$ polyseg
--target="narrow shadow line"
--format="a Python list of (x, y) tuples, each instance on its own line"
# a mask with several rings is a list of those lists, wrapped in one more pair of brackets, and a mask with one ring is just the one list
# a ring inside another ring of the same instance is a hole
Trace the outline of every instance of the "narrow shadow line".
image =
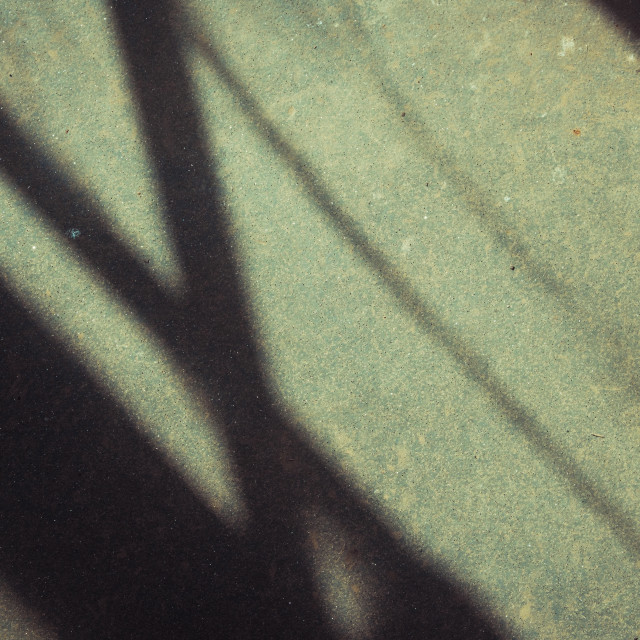
[[(549, 267), (535, 257), (529, 245), (517, 236), (501, 218), (488, 193), (470, 176), (459, 168), (455, 158), (438, 139), (435, 133), (414, 114), (420, 113), (420, 107), (406, 108), (414, 101), (402, 91), (393, 75), (385, 72), (385, 61), (376, 52), (370, 33), (360, 26), (365, 22), (358, 6), (355, 2), (351, 8), (353, 19), (345, 21), (346, 26), (357, 40), (358, 54), (369, 62), (361, 68), (374, 68), (376, 72), (370, 74), (390, 110), (390, 118), (404, 111), (403, 125), (411, 134), (410, 143), (431, 167), (436, 166), (443, 177), (453, 188), (465, 206), (465, 211), (481, 222), (483, 227), (510, 256), (513, 263), (527, 280), (559, 303), (567, 314), (575, 319), (589, 317), (594, 328), (581, 324), (581, 331), (587, 334), (592, 342), (599, 345), (606, 339), (606, 349), (602, 350), (602, 358), (609, 371), (609, 375), (625, 386), (629, 394), (635, 398), (640, 398), (640, 373), (621, 373), (620, 362), (631, 360), (628, 339), (623, 329), (618, 329), (593, 306), (588, 306), (583, 302), (584, 296), (576, 287), (556, 276)], [(619, 4), (624, 4), (627, 0), (620, 0)], [(309, 22), (313, 21), (307, 13)]]
[[(368, 565), (380, 567), (374, 638), (507, 638), (502, 626), (480, 607), (466, 588), (456, 585), (443, 568), (426, 568), (394, 538), (361, 498), (314, 452), (277, 405), (265, 380), (224, 213), (216, 203), (217, 192), (198, 112), (173, 24), (172, 4), (164, 1), (114, 4), (116, 20), (154, 162), (189, 282), (181, 305), (162, 309), (166, 302), (152, 282), (138, 281), (138, 289), (127, 288), (121, 266), (114, 267), (114, 279), (158, 336), (165, 339), (173, 355), (210, 390), (231, 442), (252, 517), (248, 534), (237, 537), (222, 527), (135, 434), (135, 426), (97, 389), (88, 387), (86, 372), (32, 323), (16, 301), (6, 307), (8, 343), (21, 345), (20, 353), (10, 355), (21, 384), (37, 383), (31, 402), (6, 416), (13, 426), (11, 446), (1, 449), (12, 463), (0, 503), (7, 517), (0, 528), (0, 563), (26, 599), (53, 620), (65, 637), (139, 638), (294, 637), (331, 639), (338, 635), (329, 623), (331, 613), (314, 594), (316, 587), (308, 542), (309, 511), (322, 509), (338, 520), (338, 525), (357, 539)], [(62, 228), (67, 211), (79, 212), (89, 199), (69, 181), (55, 178), (59, 169), (52, 164), (29, 166), (28, 159), (44, 160), (27, 152), (27, 141), (12, 130), (8, 145), (22, 172), (5, 169), (50, 222)], [(105, 254), (138, 273), (140, 262), (122, 250), (114, 236)], [(40, 429), (38, 408), (50, 405), (59, 413), (53, 430)], [(85, 250), (87, 264), (104, 264), (101, 242), (94, 243), (95, 255)], [(109, 436), (111, 452), (104, 459), (92, 436)], [(79, 421), (73, 414), (76, 402), (85, 407)], [(186, 508), (171, 508), (177, 493)], [(28, 194), (30, 182), (39, 185), (33, 198)], [(79, 497), (74, 491), (78, 481), (84, 490)], [(109, 233), (94, 220), (100, 234)]]
[[(469, 175), (459, 168), (454, 156), (439, 142), (435, 133), (415, 115), (421, 110), (414, 106), (403, 119), (404, 124), (412, 133), (413, 144), (430, 164), (438, 167), (464, 203), (467, 212), (482, 223), (483, 227), (510, 256), (513, 263), (519, 267), (519, 271), (533, 284), (540, 287), (551, 298), (556, 300), (568, 315), (577, 320), (587, 317), (591, 318), (592, 330), (581, 324), (581, 330), (589, 334), (593, 343), (600, 345), (606, 339), (603, 360), (609, 370), (609, 375), (620, 381), (634, 398), (640, 398), (640, 374), (634, 373), (622, 375), (620, 371), (620, 362), (630, 359), (629, 340), (623, 331), (615, 328), (607, 318), (602, 316), (598, 308), (584, 303), (584, 296), (577, 288), (554, 274), (550, 268), (535, 257), (529, 245), (516, 235), (502, 219), (497, 208), (491, 205), (489, 194)], [(368, 54), (378, 71), (377, 78), (385, 80), (381, 84), (381, 90), (392, 112), (398, 113), (414, 102), (412, 98), (404, 94), (391, 74), (386, 73), (384, 61), (377, 54), (370, 34), (358, 25), (363, 23), (361, 16), (359, 21), (353, 21), (349, 27), (367, 44)], [(360, 15), (360, 9), (354, 4), (354, 11)], [(620, 0), (619, 4), (623, 4), (626, 0)]]
[[(308, 547), (308, 511), (321, 507), (340, 517), (340, 527), (360, 532), (369, 551), (381, 559), (382, 566), (394, 566), (402, 582), (415, 588), (410, 595), (402, 588), (380, 586), (380, 600), (385, 612), (372, 636), (383, 638), (385, 629), (395, 634), (389, 637), (410, 637), (414, 630), (428, 631), (434, 638), (475, 636), (500, 634), (468, 596), (435, 573), (422, 571), (408, 552), (392, 542), (390, 533), (362, 505), (362, 501), (331, 471), (300, 434), (300, 428), (287, 419), (266, 382), (263, 363), (254, 338), (253, 325), (226, 215), (219, 201), (219, 192), (197, 102), (184, 59), (183, 40), (178, 28), (180, 8), (172, 2), (116, 3), (115, 16), (136, 99), (141, 109), (148, 145), (156, 165), (161, 190), (168, 205), (168, 218), (188, 279), (183, 310), (177, 319), (176, 355), (186, 364), (195, 365), (198, 377), (211, 386), (234, 457), (251, 518), (248, 544), (255, 550), (257, 573), (270, 575), (270, 563), (288, 567), (288, 573), (277, 581), (265, 579), (270, 588), (260, 595), (263, 610), (278, 611), (280, 637), (293, 637), (297, 634), (332, 635), (328, 612), (311, 595), (317, 587)], [(211, 352), (210, 338), (231, 347)], [(429, 601), (440, 587), (443, 591), (434, 607)]]
[(472, 349), (446, 326), (425, 302), (409, 280), (399, 273), (381, 251), (371, 244), (347, 213), (337, 206), (327, 186), (316, 176), (310, 163), (281, 136), (274, 125), (263, 113), (259, 105), (228, 69), (213, 46), (197, 30), (193, 36), (200, 52), (233, 94), (257, 133), (265, 139), (289, 165), (319, 208), (336, 229), (351, 245), (371, 271), (379, 275), (400, 306), (426, 334), (433, 336), (448, 353), (462, 366), (468, 377), (484, 390), (495, 406), (520, 432), (586, 507), (601, 518), (627, 550), (636, 556), (640, 555), (640, 536), (635, 522), (611, 502), (607, 497), (567, 455), (555, 444), (530, 412), (510, 395), (508, 390), (492, 372), (488, 362), (476, 355)]

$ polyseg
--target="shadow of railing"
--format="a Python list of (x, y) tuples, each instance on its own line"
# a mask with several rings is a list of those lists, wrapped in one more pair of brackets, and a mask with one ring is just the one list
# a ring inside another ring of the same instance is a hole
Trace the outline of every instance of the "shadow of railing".
[(337, 200), (320, 178), (312, 163), (289, 144), (262, 110), (259, 104), (233, 75), (214, 46), (203, 37), (198, 36), (196, 31), (194, 37), (200, 52), (220, 79), (227, 85), (256, 133), (265, 139), (292, 170), (319, 210), (341, 235), (347, 240), (370, 270), (378, 276), (395, 298), (396, 302), (424, 333), (434, 339), (462, 366), (467, 377), (483, 389), (494, 405), (519, 432), (585, 506), (601, 518), (624, 546), (636, 556), (640, 556), (640, 535), (636, 523), (611, 501), (607, 496), (553, 440), (535, 418), (534, 414), (515, 399), (508, 389), (492, 371), (488, 362), (477, 354), (452, 328), (447, 326), (410, 281), (397, 270), (383, 252), (372, 244), (345, 210), (336, 204)]
[[(421, 118), (422, 108), (389, 71), (384, 56), (378, 52), (370, 32), (363, 26), (366, 22), (361, 5), (354, 3), (350, 6), (350, 19), (343, 22), (357, 44), (358, 54), (366, 64), (360, 65), (361, 73), (368, 73), (389, 109), (389, 117), (393, 118), (404, 111), (403, 126), (410, 135), (408, 144), (425, 160), (425, 171), (431, 173), (436, 166), (440, 174), (464, 205), (463, 213), (477, 220), (485, 232), (508, 255), (517, 272), (559, 304), (565, 313), (576, 322), (588, 317), (591, 321), (580, 325), (581, 335), (598, 347), (599, 357), (606, 367), (608, 376), (618, 381), (634, 399), (640, 398), (640, 378), (638, 373), (621, 368), (620, 363), (635, 359), (629, 345), (628, 333), (633, 327), (618, 327), (612, 324), (610, 317), (589, 300), (585, 300), (585, 291), (555, 272), (550, 265), (537, 256), (530, 243), (504, 219), (489, 193), (473, 176), (461, 169), (455, 156), (441, 140), (435, 131)], [(627, 27), (636, 37), (640, 16), (638, 0), (592, 0)], [(305, 17), (299, 21), (300, 30), (308, 22), (313, 22), (312, 13), (314, 5), (310, 3), (306, 6), (296, 6), (296, 11)], [(282, 0), (277, 0), (282, 7), (289, 6)]]
[[(1, 291), (3, 303), (0, 334), (11, 347), (3, 350), (0, 382), (3, 388), (0, 505), (0, 571), (25, 602), (42, 613), (62, 637), (123, 638), (340, 638), (328, 625), (328, 613), (317, 598), (318, 584), (310, 584), (309, 555), (314, 552), (302, 517), (311, 510), (322, 513), (346, 534), (347, 553), (352, 553), (374, 573), (380, 615), (371, 638), (511, 638), (473, 603), (475, 597), (436, 568), (429, 568), (393, 538), (386, 525), (296, 437), (294, 426), (268, 415), (254, 427), (267, 427), (274, 443), (262, 456), (271, 467), (267, 475), (241, 465), (251, 498), (264, 500), (251, 520), (247, 536), (229, 529), (196, 498), (192, 491), (145, 439), (138, 435), (135, 424), (105, 393), (20, 305), (6, 289)], [(246, 441), (251, 451), (239, 460), (251, 464), (259, 453)], [(290, 472), (282, 472), (283, 458)]]
[(91, 196), (78, 187), (6, 118), (2, 125), (2, 170), (42, 218), (62, 230), (82, 216), (84, 232), (72, 249), (131, 308), (187, 372), (209, 389), (232, 452), (250, 517), (246, 533), (225, 527), (136, 430), (137, 424), (90, 375), (90, 367), (72, 357), (65, 346), (4, 287), (0, 290), (3, 382), (0, 508), (0, 570), (18, 594), (50, 621), (63, 637), (127, 638), (338, 637), (325, 604), (318, 597), (308, 533), (309, 513), (325, 514), (345, 535), (374, 581), (375, 612), (369, 638), (507, 638), (507, 631), (471, 592), (430, 559), (415, 556), (334, 469), (316, 453), (274, 399), (264, 373), (218, 187), (211, 173), (211, 157), (176, 30), (172, 2), (115, 3), (114, 16), (159, 185), (187, 281), (179, 304), (162, 292), (137, 257), (126, 250), (103, 221), (104, 214)]

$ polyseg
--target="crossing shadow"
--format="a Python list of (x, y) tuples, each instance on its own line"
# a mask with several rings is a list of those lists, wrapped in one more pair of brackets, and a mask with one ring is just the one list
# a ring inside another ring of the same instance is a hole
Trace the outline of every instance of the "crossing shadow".
[[(406, 111), (402, 118), (403, 128), (411, 135), (408, 143), (423, 159), (426, 180), (437, 169), (437, 174), (451, 187), (457, 201), (462, 202), (464, 213), (480, 223), (484, 231), (509, 257), (519, 274), (561, 306), (565, 314), (576, 322), (585, 317), (590, 317), (590, 324), (581, 326), (581, 332), (598, 350), (609, 375), (633, 397), (640, 398), (640, 379), (637, 373), (629, 372), (619, 364), (635, 357), (626, 334), (633, 330), (631, 325), (618, 327), (594, 299), (585, 296), (584, 288), (554, 270), (548, 261), (540, 258), (531, 242), (511, 225), (500, 211), (488, 189), (482, 186), (472, 174), (464, 170), (454, 155), (436, 132), (421, 115), (424, 111), (420, 102), (388, 69), (388, 61), (376, 45), (371, 30), (366, 27), (365, 10), (355, 2), (349, 9), (349, 18), (344, 23), (363, 63), (362, 70), (368, 69), (372, 85), (379, 86), (380, 95), (388, 107), (389, 118), (394, 118)], [(605, 13), (621, 31), (626, 30), (637, 41), (640, 6), (637, 0), (591, 0), (602, 7)], [(223, 57), (218, 55), (213, 45), (196, 35), (198, 49), (222, 77), (231, 76), (226, 82), (236, 94), (247, 96), (247, 104), (255, 102), (238, 81), (226, 72)], [(296, 7), (299, 28), (313, 21), (314, 4), (304, 3)], [(245, 110), (252, 119), (256, 119), (255, 103)], [(287, 2), (277, 0), (280, 11), (286, 11)], [(429, 20), (429, 10), (424, 11), (424, 19)], [(191, 23), (190, 30), (197, 33), (197, 28)], [(606, 335), (606, 346), (602, 341)]]
[(60, 229), (82, 214), (88, 231), (73, 245), (78, 256), (101, 275), (188, 373), (210, 389), (232, 453), (249, 514), (247, 532), (234, 531), (209, 510), (140, 433), (134, 420), (87, 374), (87, 370), (3, 285), (0, 321), (2, 391), (0, 445), (0, 572), (23, 600), (43, 615), (63, 638), (339, 638), (348, 633), (332, 623), (332, 611), (320, 592), (312, 555), (322, 543), (308, 536), (313, 518), (334, 524), (344, 543), (337, 556), (347, 573), (367, 568), (371, 615), (361, 638), (508, 638), (507, 629), (472, 593), (432, 560), (414, 555), (336, 471), (318, 455), (273, 396), (255, 340), (253, 326), (210, 153), (176, 32), (172, 2), (114, 3), (114, 16), (169, 222), (187, 280), (183, 297), (178, 302), (165, 295), (147, 274), (139, 258), (127, 251), (102, 223), (98, 206), (5, 117), (2, 135), (2, 170), (44, 219)]

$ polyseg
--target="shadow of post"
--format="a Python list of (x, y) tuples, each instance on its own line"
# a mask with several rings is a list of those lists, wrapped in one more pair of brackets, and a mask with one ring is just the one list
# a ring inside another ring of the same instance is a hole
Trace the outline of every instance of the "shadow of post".
[(239, 540), (210, 513), (149, 443), (137, 433), (136, 425), (107, 395), (26, 310), (1, 286), (2, 311), (0, 315), (0, 387), (2, 391), (0, 411), (0, 573), (22, 599), (44, 616), (63, 638), (216, 638), (215, 630), (236, 629), (252, 605), (249, 590), (251, 560)]

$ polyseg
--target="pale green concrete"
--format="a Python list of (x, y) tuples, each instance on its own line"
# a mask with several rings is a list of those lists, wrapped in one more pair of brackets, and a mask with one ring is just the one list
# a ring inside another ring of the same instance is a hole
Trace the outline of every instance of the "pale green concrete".
[[(452, 2), (239, 2), (188, 2), (176, 20), (212, 158), (211, 170), (221, 185), (259, 344), (274, 391), (319, 453), (368, 499), (373, 512), (425, 563), (441, 566), (519, 639), (633, 639), (640, 631), (640, 476), (638, 472), (640, 289), (639, 203), (640, 155), (638, 48), (589, 2)], [(94, 201), (123, 245), (138, 253), (162, 288), (179, 299), (184, 273), (162, 214), (164, 210), (110, 10), (99, 2), (4, 3), (0, 100), (14, 125)], [(123, 400), (125, 368), (112, 370), (113, 349), (94, 336), (90, 347), (72, 343), (75, 336), (113, 330), (90, 319), (107, 304), (122, 305), (109, 318), (117, 325), (126, 307), (70, 248), (58, 249), (64, 239), (6, 179), (1, 185), (2, 227), (0, 258), (4, 280), (129, 411), (143, 411), (135, 396)], [(336, 611), (336, 634), (374, 632), (365, 604), (347, 601), (322, 584), (331, 558), (319, 535), (309, 553), (316, 556), (321, 594)], [(171, 442), (164, 448), (188, 477), (191, 468)], [(77, 268), (64, 297), (51, 288)], [(150, 422), (152, 439), (170, 428)], [(309, 530), (328, 528), (309, 515)]]

